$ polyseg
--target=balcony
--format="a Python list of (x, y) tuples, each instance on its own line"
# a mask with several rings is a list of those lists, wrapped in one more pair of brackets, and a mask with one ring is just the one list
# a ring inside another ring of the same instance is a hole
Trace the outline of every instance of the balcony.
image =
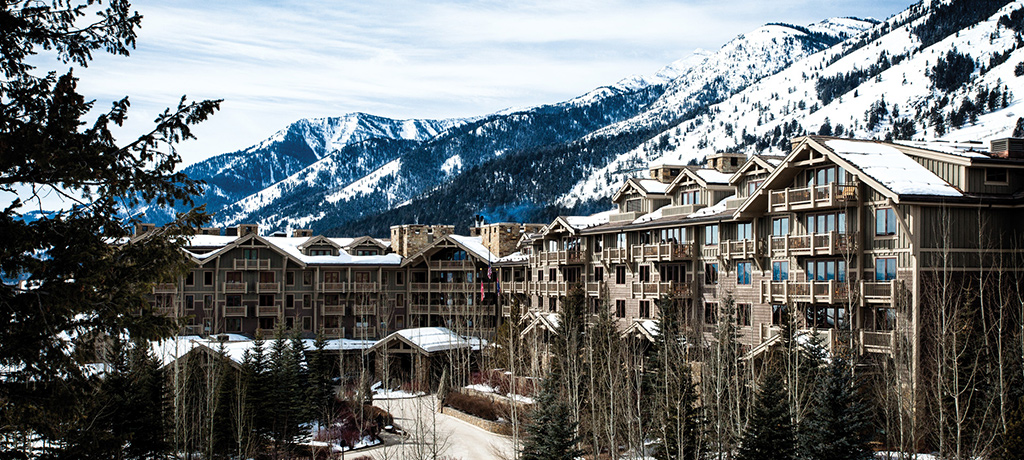
[(475, 269), (475, 264), (468, 260), (435, 260), (429, 262), (429, 268), (433, 270), (471, 270)]
[(808, 256), (831, 255), (843, 255), (848, 254), (856, 250), (857, 233), (847, 234), (833, 231), (825, 233), (818, 233), (803, 235), (771, 236), (771, 251), (774, 256)]
[(773, 302), (782, 303), (797, 302), (820, 303), (842, 303), (850, 299), (849, 284), (844, 281), (829, 280), (831, 281), (808, 281), (804, 282), (794, 281), (761, 281), (761, 293), (762, 303), (769, 303)]
[(239, 293), (243, 294), (247, 293), (247, 288), (248, 284), (243, 282), (226, 282), (222, 285), (224, 293)]
[(327, 338), (345, 338), (345, 328), (337, 327), (339, 328), (323, 328), (324, 334)]
[(347, 282), (324, 282), (320, 284), (320, 292), (346, 292), (347, 288)]
[(720, 244), (715, 244), (713, 245), (706, 245), (702, 246), (701, 251), (701, 257), (705, 259), (715, 259), (719, 257), (720, 253)]
[(379, 292), (379, 287), (378, 283), (374, 282), (352, 282), (351, 285), (351, 292)]
[(503, 283), (503, 288), (513, 293), (520, 294), (527, 294), (529, 287), (530, 283), (526, 281), (515, 281), (510, 283)]
[(414, 314), (436, 314), (441, 313), (441, 305), (415, 304), (410, 304), (408, 310), (409, 313)]
[(866, 353), (887, 354), (892, 355), (895, 341), (895, 331), (875, 331), (859, 330), (859, 350), (862, 355)]
[(372, 326), (357, 326), (353, 329), (352, 334), (353, 338), (357, 339), (370, 338), (376, 338), (376, 327)]
[(768, 212), (786, 212), (830, 208), (846, 205), (858, 201), (858, 184), (841, 184), (833, 182), (822, 186), (799, 188), (788, 188), (784, 190), (769, 192), (769, 199)]
[(631, 294), (633, 298), (659, 298), (663, 296), (669, 296), (690, 297), (690, 287), (689, 283), (673, 282), (634, 282), (631, 286)]
[(281, 307), (274, 305), (259, 305), (257, 308), (257, 317), (275, 317), (280, 316), (281, 312)]
[(891, 304), (894, 299), (894, 295), (897, 291), (897, 280), (893, 279), (888, 281), (873, 282), (861, 281), (860, 284), (861, 302), (862, 306), (867, 303), (872, 303)]
[(247, 316), (247, 307), (243, 305), (244, 306), (224, 306), (224, 317), (243, 317)]
[(233, 264), (234, 270), (270, 270), (270, 259), (234, 259)]
[(605, 284), (602, 280), (602, 282), (589, 282), (585, 284), (586, 294), (590, 296), (600, 296), (603, 289), (604, 289)]
[(323, 315), (345, 315), (346, 306), (342, 304), (325, 305), (326, 304), (322, 306), (322, 311)]
[(377, 315), (377, 304), (357, 304), (353, 306), (353, 315), (361, 316), (370, 315)]
[(629, 252), (628, 248), (605, 248), (602, 255), (602, 260), (606, 261), (610, 263), (623, 263), (628, 261), (629, 257)]
[(722, 257), (728, 259), (750, 259), (761, 256), (762, 252), (759, 247), (758, 241), (750, 239), (742, 240), (726, 240), (721, 243), (720, 248)]
[(535, 283), (537, 294), (542, 295), (567, 295), (569, 285), (565, 282), (550, 281), (546, 282), (541, 281)]
[(173, 294), (178, 292), (177, 284), (173, 283), (160, 283), (153, 286), (153, 294)]
[(257, 283), (257, 293), (279, 293), (281, 289), (280, 283), (274, 282), (264, 283), (266, 282)]
[(641, 262), (652, 261), (658, 262), (665, 261), (677, 261), (690, 259), (692, 256), (692, 245), (680, 243), (661, 243), (659, 244), (653, 244), (637, 245), (633, 246), (632, 251), (633, 255)]

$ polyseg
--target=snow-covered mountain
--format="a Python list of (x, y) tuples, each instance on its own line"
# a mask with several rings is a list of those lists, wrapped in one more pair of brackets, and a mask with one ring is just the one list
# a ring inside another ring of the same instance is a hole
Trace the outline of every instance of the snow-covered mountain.
[(734, 39), (714, 52), (699, 50), (650, 76), (632, 76), (561, 103), (499, 112), (473, 119), (397, 121), (358, 113), (335, 119), (302, 120), (253, 148), (214, 158), (185, 170), (192, 176), (210, 183), (205, 199), (219, 226), (253, 221), (268, 229), (310, 228), (327, 233), (386, 235), (388, 226), (408, 222), (467, 224), (474, 213), (495, 220), (549, 221), (555, 214), (602, 211), (618, 184), (651, 161), (695, 162), (712, 152), (783, 153), (794, 135), (813, 133), (901, 139), (941, 138), (963, 140), (1010, 134), (1021, 111), (1012, 95), (1021, 93), (1024, 53), (1019, 50), (1024, 21), (1021, 2), (982, 0), (935, 1), (917, 4), (884, 21), (836, 18), (807, 26), (769, 24)]

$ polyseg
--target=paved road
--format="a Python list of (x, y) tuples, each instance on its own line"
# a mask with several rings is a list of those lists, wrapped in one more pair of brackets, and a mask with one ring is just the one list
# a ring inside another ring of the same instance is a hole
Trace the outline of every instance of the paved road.
[(511, 458), (512, 438), (492, 433), (460, 420), (436, 412), (436, 400), (432, 395), (415, 398), (384, 400), (375, 400), (374, 405), (381, 407), (393, 414), (396, 424), (408, 433), (405, 440), (396, 443), (348, 454), (352, 458), (364, 455), (369, 455), (378, 460), (402, 459), (427, 459), (437, 457), (466, 460), (496, 460)]

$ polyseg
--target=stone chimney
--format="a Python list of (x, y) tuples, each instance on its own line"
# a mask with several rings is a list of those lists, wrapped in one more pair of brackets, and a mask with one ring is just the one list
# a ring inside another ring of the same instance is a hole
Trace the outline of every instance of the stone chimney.
[(291, 235), (293, 238), (306, 237), (312, 237), (314, 232), (310, 229), (293, 229)]
[(229, 227), (226, 232), (226, 236), (234, 236), (239, 237), (247, 235), (251, 233), (258, 234), (259, 227), (258, 224), (240, 224), (235, 227)]
[(720, 172), (729, 174), (734, 173), (739, 170), (742, 165), (747, 161), (746, 155), (741, 153), (734, 153), (720, 152), (715, 154), (707, 156), (707, 167), (714, 169)]
[(407, 224), (390, 227), (391, 233), (391, 247), (393, 251), (403, 257), (408, 257), (417, 253), (432, 244), (437, 240), (453, 233), (454, 233), (454, 225), (425, 225)]

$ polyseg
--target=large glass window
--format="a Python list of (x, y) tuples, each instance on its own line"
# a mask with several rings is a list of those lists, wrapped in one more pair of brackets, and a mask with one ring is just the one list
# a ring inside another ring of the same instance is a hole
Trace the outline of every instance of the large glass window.
[(777, 218), (773, 219), (772, 224), (772, 236), (785, 236), (789, 234), (789, 217), (784, 217), (782, 218)]
[(844, 260), (808, 260), (806, 263), (806, 277), (807, 281), (827, 281), (834, 280), (844, 282), (846, 281), (846, 264)]
[(806, 219), (807, 225), (807, 231), (809, 234), (814, 233), (826, 233), (836, 231), (840, 233), (845, 233), (846, 227), (845, 212), (839, 212), (835, 213), (815, 214), (808, 215)]
[(881, 208), (876, 210), (876, 236), (892, 235), (896, 234), (897, 221), (895, 212), (893, 208)]
[(615, 278), (616, 284), (622, 285), (626, 283), (626, 267), (622, 265), (617, 265), (615, 268)]
[(719, 224), (711, 224), (704, 227), (705, 232), (704, 245), (717, 245), (719, 242)]
[(737, 265), (737, 284), (743, 285), (747, 285), (751, 284), (751, 278), (752, 262), (738, 262)]
[(744, 240), (753, 239), (752, 230), (752, 222), (746, 222), (744, 223), (737, 223), (737, 240)]
[(751, 316), (752, 304), (746, 303), (736, 303), (736, 318), (738, 326), (751, 326)]
[(771, 306), (772, 310), (772, 324), (778, 326), (783, 325), (787, 319), (786, 310), (787, 308), (785, 304), (774, 304)]
[(625, 248), (627, 247), (627, 243), (626, 234), (624, 233), (618, 233), (616, 236), (616, 247), (622, 249), (620, 248)]
[(896, 278), (896, 258), (875, 258), (875, 273), (876, 281), (888, 281)]
[(788, 280), (789, 268), (789, 261), (772, 261), (772, 281), (784, 281)]
[(712, 285), (718, 283), (718, 263), (706, 263), (704, 273), (705, 280), (705, 284)]

